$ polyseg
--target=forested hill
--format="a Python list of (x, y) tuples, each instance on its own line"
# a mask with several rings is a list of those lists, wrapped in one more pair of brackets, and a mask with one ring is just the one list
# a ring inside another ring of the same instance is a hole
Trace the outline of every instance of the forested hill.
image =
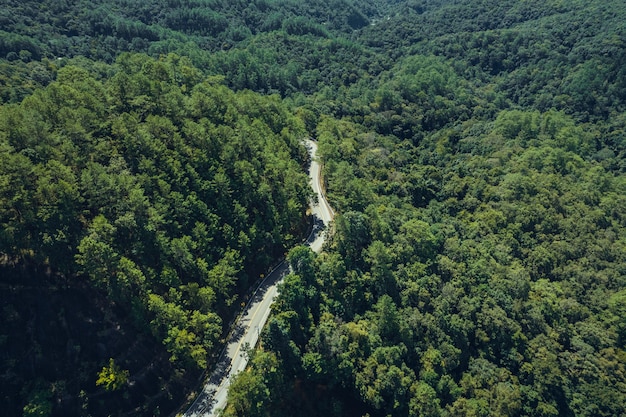
[(212, 365), (228, 326), (249, 288), (307, 232), (307, 154), (299, 139), (307, 135), (317, 139), (329, 198), (337, 213), (332, 237), (319, 257), (300, 246), (289, 254), (294, 273), (286, 278), (258, 350), (250, 350), (251, 366), (232, 383), (226, 416), (626, 416), (626, 55), (626, 6), (622, 0), (381, 0), (133, 1), (129, 0), (7, 1), (0, 12), (0, 359), (0, 405), (7, 416), (160, 415), (174, 413), (197, 386), (201, 370)]
[[(297, 37), (305, 35), (331, 38), (333, 33), (347, 33), (367, 25), (387, 7), (379, 0), (359, 1), (357, 5), (351, 0), (322, 1), (276, 0), (238, 1), (214, 0), (171, 1), (99, 0), (92, 1), (82, 0), (6, 0), (0, 13), (0, 56), (18, 67), (3, 70), (10, 74), (19, 70), (20, 78), (6, 81), (1, 84), (31, 79), (35, 86), (44, 84), (50, 79), (49, 68), (36, 63), (62, 58), (81, 56), (111, 64), (121, 52), (141, 52), (156, 56), (173, 52), (190, 57), (197, 67), (209, 67), (218, 72), (237, 70), (247, 73), (253, 72), (250, 60), (236, 56), (225, 63), (212, 54), (217, 51), (227, 51), (235, 46), (252, 41), (255, 35), (279, 31)], [(289, 87), (288, 74), (295, 78), (297, 67), (287, 72), (273, 68), (267, 76), (274, 78), (264, 83), (263, 87), (285, 92)], [(21, 85), (18, 89), (0, 90), (3, 101), (20, 99), (33, 88), (30, 82)], [(20, 62), (33, 63), (23, 66)]]
[(249, 92), (235, 93), (223, 86), (220, 78), (205, 78), (186, 59), (172, 56), (157, 61), (143, 55), (124, 55), (112, 66), (99, 66), (106, 76), (70, 64), (61, 69), (52, 83), (17, 104), (0, 107), (0, 201), (2, 272), (2, 356), (6, 365), (1, 384), (3, 408), (13, 414), (46, 415), (56, 402), (59, 414), (116, 414), (134, 409), (150, 414), (161, 407), (166, 413), (179, 406), (198, 375), (221, 348), (220, 337), (234, 310), (250, 287), (281, 255), (307, 232), (305, 215), (310, 193), (305, 168), (308, 156), (300, 141), (305, 133), (301, 124), (276, 97), (265, 97)]
[(398, 2), (396, 12), (351, 36), (383, 69), (335, 86), (336, 92), (323, 88), (304, 107), (319, 115), (315, 128), (331, 201), (337, 210), (333, 239), (320, 256), (300, 250), (292, 253), (294, 273), (287, 278), (250, 369), (231, 384), (228, 416), (321, 416), (616, 416), (626, 414), (626, 259), (625, 164), (625, 98), (626, 8), (622, 2), (467, 1)]

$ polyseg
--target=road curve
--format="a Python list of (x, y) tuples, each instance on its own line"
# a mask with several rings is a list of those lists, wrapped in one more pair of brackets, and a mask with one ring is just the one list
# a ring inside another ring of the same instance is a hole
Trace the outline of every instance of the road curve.
[[(284, 260), (273, 270), (266, 277), (252, 297), (237, 321), (213, 372), (195, 401), (183, 415), (187, 417), (217, 416), (220, 410), (226, 406), (227, 393), (231, 378), (237, 373), (244, 370), (247, 365), (248, 359), (243, 353), (246, 346), (254, 347), (258, 340), (260, 333), (270, 314), (270, 307), (277, 294), (277, 285), (289, 271), (288, 265)], [(311, 158), (311, 163), (309, 171), (310, 183), (317, 197), (317, 201), (311, 204), (311, 211), (314, 220), (312, 232), (306, 241), (313, 251), (320, 252), (325, 241), (328, 227), (335, 215), (324, 194), (321, 182), (321, 168), (316, 158), (317, 144), (313, 140), (307, 139), (305, 143)]]

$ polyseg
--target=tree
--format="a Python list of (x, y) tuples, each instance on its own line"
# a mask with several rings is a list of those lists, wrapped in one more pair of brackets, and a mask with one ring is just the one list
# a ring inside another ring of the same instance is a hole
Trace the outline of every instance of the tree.
[(104, 387), (106, 391), (115, 391), (121, 389), (127, 384), (129, 376), (129, 371), (121, 369), (115, 362), (113, 358), (110, 358), (107, 366), (104, 366), (98, 374), (98, 378), (96, 381), (96, 385)]
[(287, 260), (289, 263), (294, 274), (299, 275), (306, 285), (310, 285), (314, 283), (315, 275), (315, 253), (307, 246), (299, 245), (290, 250), (287, 256)]
[(337, 215), (335, 219), (335, 232), (334, 239), (337, 245), (337, 249), (345, 258), (346, 267), (351, 268), (361, 264), (361, 252), (369, 244), (370, 236), (368, 229), (367, 216), (360, 212), (350, 211), (343, 214)]
[(415, 383), (411, 386), (411, 397), (409, 405), (409, 412), (411, 415), (428, 417), (439, 417), (442, 412), (436, 392), (431, 386), (424, 382), (420, 381)]

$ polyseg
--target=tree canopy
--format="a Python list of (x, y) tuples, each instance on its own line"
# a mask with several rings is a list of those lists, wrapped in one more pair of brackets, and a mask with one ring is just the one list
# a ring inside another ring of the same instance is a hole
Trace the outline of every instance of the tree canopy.
[[(0, 12), (0, 354), (6, 370), (0, 374), (0, 403), (8, 415), (154, 415), (175, 413), (194, 389), (202, 371), (214, 365), (230, 323), (256, 281), (285, 256), (291, 266), (258, 347), (249, 351), (252, 365), (233, 380), (225, 416), (613, 416), (626, 414), (626, 163), (626, 42), (624, 1), (408, 0), (133, 1), (129, 0), (7, 1)], [(320, 255), (299, 244), (309, 229), (308, 155), (300, 139), (316, 138), (328, 200), (338, 214)]]

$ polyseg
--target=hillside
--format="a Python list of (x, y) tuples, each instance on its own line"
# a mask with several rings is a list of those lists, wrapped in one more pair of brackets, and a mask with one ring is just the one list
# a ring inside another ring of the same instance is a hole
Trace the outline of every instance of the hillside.
[(307, 154), (299, 139), (307, 135), (317, 139), (329, 199), (337, 212), (332, 238), (319, 256), (297, 247), (289, 255), (295, 270), (284, 282), (259, 349), (249, 352), (252, 366), (232, 382), (226, 416), (461, 416), (613, 416), (626, 414), (626, 163), (626, 27), (626, 8), (622, 1), (414, 0), (321, 1), (263, 0), (249, 2), (187, 1), (76, 0), (72, 1), (9, 1), (0, 13), (0, 272), (2, 370), (0, 403), (9, 415), (152, 415), (176, 413), (220, 349), (230, 321), (259, 277), (300, 240), (308, 228)]
[(444, 1), (438, 2), (400, 2), (398, 12), (352, 35), (352, 40), (386, 62), (379, 75), (339, 87), (336, 93), (322, 89), (304, 106), (319, 116), (315, 127), (331, 200), (338, 211), (333, 239), (321, 256), (310, 255), (306, 269), (300, 265), (285, 284), (250, 370), (233, 383), (226, 415), (447, 416), (613, 416), (623, 414), (626, 391), (624, 303), (625, 286), (624, 171), (624, 6), (616, 2), (589, 2)]
[[(220, 338), (233, 312), (251, 285), (308, 230), (305, 212), (310, 197), (304, 167), (308, 155), (299, 141), (304, 134), (302, 124), (275, 98), (248, 92), (233, 93), (216, 78), (205, 78), (184, 59), (172, 55), (159, 61), (140, 55), (124, 55), (112, 66), (99, 67), (109, 75), (103, 77), (71, 64), (59, 69), (55, 81), (17, 104), (0, 108), (0, 138), (2, 158), (0, 197), (3, 314), (2, 327), (3, 358), (7, 366), (2, 382), (3, 402), (12, 414), (23, 407), (16, 399), (27, 400), (35, 410), (45, 398), (54, 398), (60, 414), (100, 414), (140, 408), (148, 414), (161, 405), (167, 413), (181, 404), (183, 396), (220, 347)], [(130, 380), (122, 374), (100, 381), (97, 375), (111, 357), (120, 370), (130, 372)], [(129, 391), (115, 393), (128, 382)]]

